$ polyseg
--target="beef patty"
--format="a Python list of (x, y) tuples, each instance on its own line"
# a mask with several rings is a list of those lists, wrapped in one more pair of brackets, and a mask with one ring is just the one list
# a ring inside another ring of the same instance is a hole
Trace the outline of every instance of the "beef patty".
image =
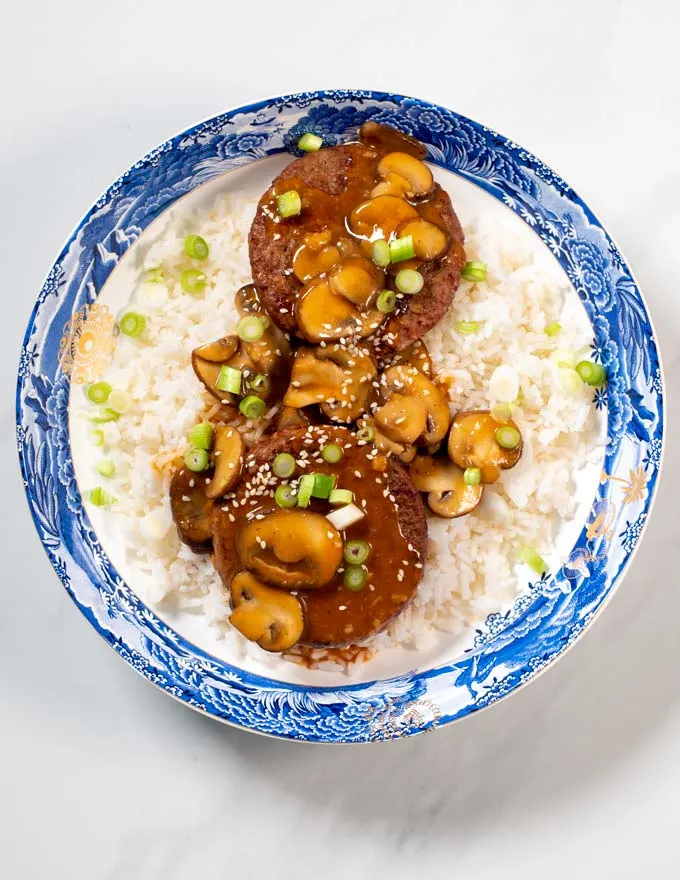
[[(280, 452), (290, 452), (299, 462), (306, 460), (308, 466), (298, 469), (298, 474), (316, 472), (336, 475), (336, 486), (353, 491), (355, 503), (367, 512), (364, 519), (347, 528), (342, 536), (347, 540), (364, 540), (371, 545), (372, 551), (366, 563), (369, 575), (366, 585), (357, 593), (345, 589), (341, 570), (326, 587), (298, 591), (306, 624), (300, 644), (328, 646), (347, 645), (364, 639), (383, 628), (411, 600), (421, 579), (427, 546), (427, 525), (422, 501), (403, 467), (395, 462), (385, 463), (386, 471), (375, 470), (376, 452), (372, 445), (359, 443), (349, 429), (333, 426), (286, 429), (264, 439), (252, 450), (236, 494), (215, 510), (213, 522), (215, 565), (227, 590), (235, 574), (244, 569), (238, 554), (238, 536), (245, 523), (279, 510), (272, 496), (273, 491), (280, 482), (271, 471), (271, 461)], [(338, 464), (328, 464), (320, 455), (323, 445), (339, 444), (345, 454)], [(313, 501), (308, 510), (325, 514), (330, 510), (328, 501)]]
[[(345, 219), (356, 206), (367, 199), (375, 183), (378, 162), (390, 150), (379, 144), (359, 142), (323, 149), (294, 160), (284, 169), (261, 199), (249, 234), (249, 250), (252, 273), (263, 305), (274, 321), (286, 332), (298, 335), (295, 307), (301, 284), (291, 272), (294, 256), (304, 234), (331, 228), (338, 233), (346, 235)], [(441, 259), (421, 264), (419, 269), (424, 279), (423, 289), (416, 296), (403, 296), (396, 312), (384, 323), (379, 334), (388, 347), (400, 350), (417, 340), (443, 317), (451, 303), (460, 280), (460, 273), (465, 261), (463, 232), (448, 194), (437, 183), (427, 200), (412, 204), (421, 216), (446, 230), (450, 240), (449, 252)], [(308, 191), (313, 207), (299, 215), (279, 222), (272, 209), (276, 195), (289, 189)]]

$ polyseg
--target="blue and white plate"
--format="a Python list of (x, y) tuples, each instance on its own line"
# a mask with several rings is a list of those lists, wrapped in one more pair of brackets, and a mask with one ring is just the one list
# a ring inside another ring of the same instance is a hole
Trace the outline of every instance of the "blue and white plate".
[[(61, 251), (40, 292), (26, 332), (19, 369), (17, 397), (17, 435), (22, 472), (35, 525), (60, 581), (87, 619), (121, 657), (152, 682), (193, 707), (229, 723), (261, 733), (292, 739), (331, 742), (364, 742), (414, 734), (459, 719), (513, 692), (561, 655), (582, 633), (617, 587), (643, 532), (658, 481), (664, 434), (663, 386), (659, 354), (645, 303), (620, 252), (598, 220), (566, 182), (527, 151), (498, 134), (447, 109), (415, 99), (372, 91), (325, 91), (281, 97), (242, 107), (208, 120), (167, 141), (126, 171), (91, 208)], [(594, 401), (606, 420), (607, 440), (603, 469), (564, 567), (534, 583), (507, 613), (494, 615), (481, 624), (473, 645), (442, 663), (413, 654), (417, 668), (354, 684), (337, 680), (329, 687), (314, 686), (314, 678), (284, 682), (228, 662), (149, 610), (115, 568), (85, 510), (75, 474), (69, 425), (70, 390), (74, 369), (96, 375), (99, 358), (106, 362), (113, 319), (103, 289), (114, 268), (160, 213), (202, 186), (213, 187), (221, 180), (270, 180), (305, 131), (317, 132), (327, 144), (349, 140), (367, 118), (390, 124), (422, 140), (439, 175), (450, 175), (455, 193), (464, 189), (513, 214), (546, 244), (581, 300), (595, 332), (594, 358), (607, 367), (608, 383)]]

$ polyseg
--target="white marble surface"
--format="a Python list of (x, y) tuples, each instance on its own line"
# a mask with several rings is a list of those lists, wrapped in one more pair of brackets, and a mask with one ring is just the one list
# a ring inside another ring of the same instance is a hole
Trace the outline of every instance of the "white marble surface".
[[(284, 24), (283, 3), (64, 0), (50, 4), (9, 4), (3, 12), (0, 166), (2, 299), (0, 362), (2, 371), (3, 607), (0, 616), (0, 872), (3, 877), (136, 880), (356, 877), (541, 877), (668, 878), (677, 876), (677, 817), (680, 812), (680, 579), (675, 552), (680, 534), (677, 500), (680, 462), (671, 412), (665, 474), (651, 525), (623, 588), (597, 624), (557, 666), (511, 699), (458, 726), (412, 740), (376, 746), (323, 747), (274, 742), (223, 727), (170, 700), (131, 672), (85, 624), (56, 581), (30, 522), (16, 466), (13, 395), (20, 338), (44, 274), (76, 220), (112, 179), (150, 147), (198, 118), (261, 96), (323, 85), (384, 88), (432, 99), (485, 122), (531, 149), (561, 172), (603, 218), (636, 271), (658, 328), (670, 397), (680, 389), (680, 173), (680, 81), (677, 74), (678, 8), (664, 2), (455, 2), (306, 4), (306, 25), (298, 11)], [(416, 16), (426, 7), (436, 25), (421, 25)]]

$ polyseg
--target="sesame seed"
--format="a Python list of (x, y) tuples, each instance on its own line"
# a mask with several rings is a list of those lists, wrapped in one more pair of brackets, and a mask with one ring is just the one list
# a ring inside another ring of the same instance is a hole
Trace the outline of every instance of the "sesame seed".
[(190, 488), (194, 488), (195, 484), (195, 479), (193, 478), (191, 478), (189, 482), (189, 484)]
[(360, 479), (362, 478), (362, 475), (360, 471), (356, 470), (354, 472), (354, 476)]
[(415, 563), (415, 565), (414, 567), (418, 569), (422, 569), (423, 568), (423, 564), (421, 563)]
[(186, 503), (190, 502), (190, 500), (191, 500), (189, 496), (183, 495), (182, 497), (182, 501)]
[(229, 512), (228, 517), (231, 522), (235, 522), (236, 518), (235, 517), (231, 512), (230, 514)]
[(347, 606), (346, 605), (342, 605), (338, 607), (339, 612), (340, 611), (344, 611), (347, 610)]

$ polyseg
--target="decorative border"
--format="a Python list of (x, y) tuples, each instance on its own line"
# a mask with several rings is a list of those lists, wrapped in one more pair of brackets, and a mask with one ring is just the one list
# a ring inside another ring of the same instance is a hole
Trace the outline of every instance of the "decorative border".
[[(437, 105), (389, 93), (366, 91), (323, 91), (284, 96), (239, 108), (204, 122), (162, 144), (126, 171), (91, 208), (59, 255), (42, 288), (28, 326), (20, 358), (17, 394), (17, 436), (21, 467), (31, 512), (50, 561), (73, 601), (115, 651), (150, 681), (197, 709), (241, 727), (285, 738), (329, 742), (362, 742), (414, 734), (459, 719), (513, 691), (561, 654), (581, 633), (616, 587), (638, 541), (650, 510), (661, 463), (664, 425), (663, 390), (659, 355), (645, 303), (619, 251), (591, 211), (560, 177), (527, 151), (489, 129)], [(194, 187), (234, 168), (283, 151), (294, 152), (301, 132), (314, 131), (331, 144), (349, 139), (367, 118), (399, 127), (426, 143), (431, 161), (475, 183), (517, 213), (549, 247), (578, 292), (594, 327), (594, 357), (607, 368), (608, 386), (596, 394), (596, 406), (607, 409), (609, 439), (603, 475), (591, 513), (568, 562), (557, 574), (537, 581), (506, 615), (492, 615), (478, 632), (475, 647), (453, 663), (391, 679), (337, 688), (303, 687), (253, 675), (204, 653), (167, 626), (137, 598), (111, 565), (89, 521), (75, 482), (68, 429), (69, 377), (64, 370), (64, 329), (78, 314), (87, 315), (115, 264), (151, 221)]]

